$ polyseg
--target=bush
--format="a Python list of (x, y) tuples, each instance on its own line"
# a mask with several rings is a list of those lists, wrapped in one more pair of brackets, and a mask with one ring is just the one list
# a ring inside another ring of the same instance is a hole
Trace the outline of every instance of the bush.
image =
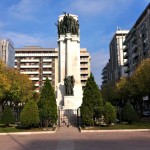
[(109, 125), (114, 122), (115, 122), (116, 118), (116, 113), (115, 109), (110, 102), (106, 102), (105, 107), (104, 105), (105, 110), (104, 115), (105, 122)]
[(6, 124), (8, 127), (10, 123), (11, 124), (15, 123), (15, 118), (11, 109), (10, 106), (6, 106), (5, 105), (4, 110), (1, 116), (1, 123)]
[(92, 113), (87, 106), (82, 105), (81, 109), (79, 110), (81, 110), (81, 114), (82, 124), (85, 126), (92, 126), (93, 124), (93, 114)]
[(22, 126), (27, 127), (31, 127), (38, 124), (39, 122), (39, 113), (38, 108), (36, 102), (35, 102), (32, 100), (28, 102), (25, 106), (21, 112), (20, 117), (20, 121)]
[(122, 113), (122, 117), (124, 121), (126, 121), (130, 123), (134, 122), (138, 120), (138, 116), (132, 106), (129, 102), (127, 102), (123, 109)]

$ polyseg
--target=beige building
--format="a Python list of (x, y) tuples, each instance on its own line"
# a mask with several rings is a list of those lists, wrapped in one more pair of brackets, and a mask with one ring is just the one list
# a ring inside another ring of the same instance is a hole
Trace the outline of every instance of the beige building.
[(126, 47), (125, 46), (124, 53), (124, 57), (125, 65), (127, 68), (126, 72), (128, 73), (128, 77), (129, 75), (130, 77), (135, 70), (138, 65), (141, 61), (142, 59), (149, 58), (150, 56), (150, 2), (149, 4), (145, 9), (141, 15), (139, 17), (126, 37), (126, 39), (124, 43)]
[[(40, 91), (44, 81), (45, 81), (46, 77), (51, 81), (52, 85), (55, 89), (56, 91), (56, 87), (58, 82), (58, 49), (56, 48), (42, 48), (38, 46), (27, 46), (23, 48), (16, 48), (15, 57), (15, 68), (16, 68), (22, 73), (29, 75), (29, 77), (33, 82), (36, 88), (35, 92), (36, 91), (38, 92)], [(81, 74), (80, 72), (81, 77), (81, 81), (83, 88), (85, 85), (87, 80), (89, 75), (90, 75), (90, 55), (86, 50), (85, 48), (80, 50), (80, 66)]]
[(35, 92), (36, 91), (38, 92), (40, 91), (43, 84), (43, 80), (44, 82), (47, 76), (50, 81), (51, 81), (53, 87), (55, 87), (57, 80), (57, 76), (58, 54), (57, 49), (53, 48), (43, 48), (36, 46), (29, 46), (31, 47), (18, 48), (14, 49), (16, 50), (15, 57), (15, 68), (16, 68), (22, 73), (29, 75), (29, 77), (33, 82), (36, 88)]
[(14, 45), (10, 39), (0, 39), (0, 58), (6, 65), (10, 67), (14, 67), (15, 63), (14, 61), (15, 59), (15, 52)]
[(81, 48), (80, 51), (80, 68), (81, 82), (83, 89), (85, 87), (86, 83), (87, 80), (90, 75), (91, 71), (90, 68), (90, 64), (91, 58), (89, 52), (85, 49), (87, 48)]

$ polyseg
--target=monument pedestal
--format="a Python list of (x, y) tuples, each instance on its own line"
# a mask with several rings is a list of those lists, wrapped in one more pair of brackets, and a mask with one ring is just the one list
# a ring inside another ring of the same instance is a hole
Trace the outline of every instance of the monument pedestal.
[(65, 96), (65, 86), (63, 82), (62, 82), (58, 84), (57, 91), (57, 106), (62, 106), (64, 110), (65, 109), (77, 109), (81, 106), (82, 102), (82, 97), (83, 97), (82, 95), (83, 91), (82, 93), (82, 88), (81, 84), (76, 84), (74, 87), (74, 95), (72, 96)]
[(63, 109), (77, 109), (81, 106), (82, 98), (83, 97), (71, 96), (64, 96), (64, 104)]

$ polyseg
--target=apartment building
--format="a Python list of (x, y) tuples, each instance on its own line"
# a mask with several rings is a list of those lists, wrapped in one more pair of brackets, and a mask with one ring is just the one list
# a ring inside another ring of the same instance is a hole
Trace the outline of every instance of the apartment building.
[(135, 70), (136, 68), (143, 59), (148, 58), (150, 57), (150, 2), (148, 5), (139, 17), (135, 23), (126, 37), (124, 44), (126, 46), (124, 50), (124, 60), (126, 68), (126, 72), (128, 73), (128, 76), (131, 76)]
[(124, 62), (123, 50), (125, 46), (123, 45), (124, 39), (125, 41), (125, 38), (129, 31), (127, 30), (122, 30), (118, 29), (115, 33), (111, 41), (109, 46), (110, 56), (109, 66), (110, 70), (110, 77), (111, 83), (114, 83), (120, 79), (120, 77), (125, 76), (126, 76)]
[(15, 63), (15, 51), (13, 42), (9, 39), (0, 39), (0, 58), (6, 65), (10, 67), (14, 67)]
[[(29, 77), (33, 82), (36, 88), (35, 92), (40, 92), (41, 89), (46, 78), (47, 76), (50, 81), (51, 81), (52, 85), (55, 89), (56, 91), (56, 87), (58, 82), (58, 49), (56, 48), (42, 48), (38, 46), (27, 46), (23, 48), (16, 48), (15, 59), (15, 68), (16, 68), (22, 73), (29, 75)], [(81, 79), (82, 86), (84, 87), (88, 78), (90, 74), (90, 56), (86, 49), (81, 49), (80, 53)]]
[(104, 88), (102, 87), (110, 83), (110, 63), (108, 62), (103, 69), (101, 74), (102, 78), (102, 84), (101, 88)]
[(58, 52), (56, 48), (43, 48), (36, 46), (27, 46), (29, 47), (20, 48), (16, 48), (15, 59), (15, 68), (16, 68), (22, 73), (29, 75), (30, 80), (32, 80), (34, 85), (35, 85), (35, 91), (38, 92), (40, 91), (44, 81), (45, 81), (46, 77), (51, 81), (53, 87), (55, 87), (56, 84), (58, 80), (57, 77), (58, 71), (57, 67), (58, 63)]
[(80, 68), (81, 82), (83, 89), (85, 87), (86, 83), (87, 80), (90, 75), (91, 71), (90, 68), (90, 64), (91, 58), (89, 52), (85, 49), (87, 48), (81, 48), (80, 51)]

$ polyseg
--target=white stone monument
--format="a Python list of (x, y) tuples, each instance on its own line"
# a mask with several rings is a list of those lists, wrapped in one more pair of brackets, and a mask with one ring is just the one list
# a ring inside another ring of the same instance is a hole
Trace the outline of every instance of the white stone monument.
[[(79, 29), (78, 18), (76, 15), (68, 14), (64, 13), (64, 15), (59, 16), (58, 23), (57, 22), (58, 32), (58, 56), (59, 62), (58, 67), (59, 65), (58, 72), (58, 83), (59, 81), (57, 88), (57, 106), (64, 110), (67, 109), (77, 109), (81, 106), (82, 102), (83, 93), (82, 88), (80, 77), (80, 38)], [(75, 81), (74, 84), (73, 90), (73, 94), (69, 95), (66, 94), (66, 87), (64, 83), (65, 76), (66, 77), (70, 77), (68, 76), (73, 76)]]

